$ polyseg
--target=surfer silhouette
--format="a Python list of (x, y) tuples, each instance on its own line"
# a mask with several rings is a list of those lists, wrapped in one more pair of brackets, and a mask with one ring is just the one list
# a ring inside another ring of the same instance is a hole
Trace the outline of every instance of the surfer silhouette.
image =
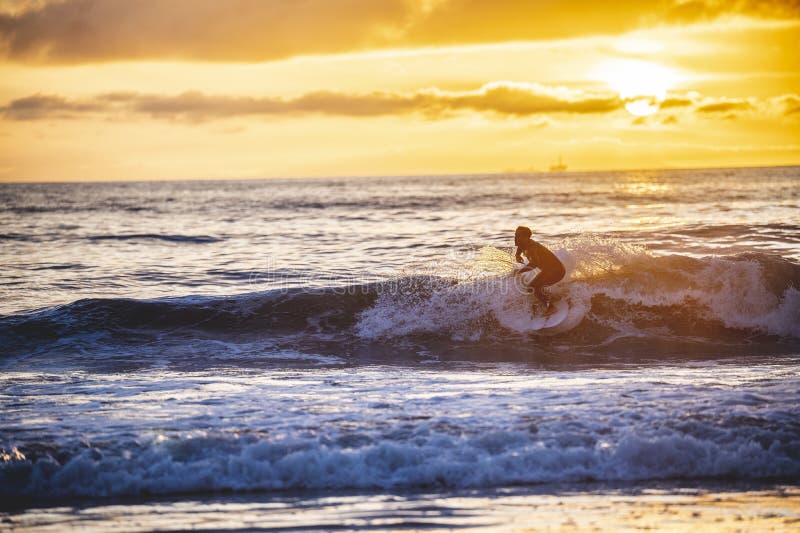
[(528, 258), (528, 263), (517, 271), (518, 275), (538, 267), (540, 271), (528, 285), (528, 289), (533, 291), (537, 299), (545, 304), (546, 308), (544, 316), (549, 316), (556, 311), (556, 307), (552, 305), (551, 299), (545, 287), (552, 285), (562, 280), (565, 275), (565, 267), (552, 251), (532, 239), (532, 232), (530, 228), (520, 225), (515, 231), (516, 259), (519, 263), (523, 263), (523, 255)]

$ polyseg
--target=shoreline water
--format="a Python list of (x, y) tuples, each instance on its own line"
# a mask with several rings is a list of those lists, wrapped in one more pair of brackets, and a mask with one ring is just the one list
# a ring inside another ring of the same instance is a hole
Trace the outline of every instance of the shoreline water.
[(392, 492), (350, 491), (284, 493), (190, 494), (165, 497), (118, 498), (107, 500), (64, 501), (0, 510), (0, 530), (7, 528), (38, 532), (56, 531), (66, 529), (90, 529), (94, 531), (173, 531), (186, 530), (317, 531), (409, 530), (432, 531), (463, 529), (576, 531), (595, 530), (609, 531), (652, 529), (681, 531), (701, 527), (705, 531), (736, 531), (747, 530), (794, 531), (800, 522), (800, 488), (795, 484), (740, 482), (731, 484), (719, 480), (697, 481), (691, 482), (609, 484), (605, 483), (564, 484), (439, 492), (426, 490)]
[(237, 363), (192, 369), (184, 364), (91, 372), (77, 369), (55, 373), (41, 368), (3, 373), (6, 442), (15, 443), (0, 466), (0, 488), (6, 497), (23, 494), (39, 500), (69, 496), (104, 497), (224, 490), (408, 489), (417, 487), (484, 488), (514, 484), (588, 481), (622, 482), (719, 477), (735, 483), (800, 475), (797, 457), (797, 373), (796, 357), (771, 359), (649, 365), (544, 370), (521, 363), (480, 363), (328, 366), (325, 358), (317, 368), (276, 363), (270, 368)]

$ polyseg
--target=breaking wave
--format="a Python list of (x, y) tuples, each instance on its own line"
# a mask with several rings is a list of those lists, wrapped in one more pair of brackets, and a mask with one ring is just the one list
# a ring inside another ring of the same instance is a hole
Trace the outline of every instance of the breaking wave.
[(0, 495), (16, 497), (111, 496), (233, 490), (366, 489), (486, 487), (555, 482), (663, 480), (712, 477), (730, 479), (796, 479), (800, 474), (800, 434), (796, 418), (777, 407), (769, 408), (770, 399), (751, 394), (723, 391), (718, 399), (721, 404), (759, 407), (766, 412), (744, 417), (735, 411), (706, 416), (672, 417), (668, 411), (652, 418), (642, 417), (638, 404), (616, 406), (598, 418), (575, 419), (559, 417), (521, 418), (513, 424), (491, 427), (459, 425), (459, 420), (445, 416), (415, 420), (386, 421), (381, 429), (355, 428), (348, 430), (327, 427), (287, 433), (247, 432), (196, 432), (184, 435), (156, 435), (112, 443), (83, 441), (68, 445), (33, 445), (0, 453)]
[(740, 343), (755, 336), (774, 338), (775, 342), (800, 339), (800, 265), (776, 255), (753, 253), (727, 257), (695, 258), (681, 255), (655, 256), (643, 248), (600, 239), (565, 241), (557, 252), (568, 267), (568, 278), (552, 288), (553, 297), (568, 302), (570, 310), (566, 319), (555, 328), (539, 332), (533, 325), (532, 296), (523, 293), (511, 273), (512, 257), (505, 251), (487, 247), (470, 264), (438, 267), (435, 275), (402, 276), (391, 281), (334, 288), (277, 290), (224, 297), (197, 296), (146, 300), (130, 299), (88, 299), (34, 312), (0, 317), (0, 336), (9, 353), (23, 353), (35, 345), (89, 335), (124, 341), (126, 335), (179, 336), (201, 335), (234, 340), (238, 337), (274, 337), (286, 334), (322, 335), (345, 343), (372, 342), (405, 338), (458, 341), (464, 343), (518, 341), (519, 337), (551, 338), (569, 346), (602, 347), (621, 339), (649, 339)]
[[(694, 258), (680, 255), (654, 256), (644, 248), (602, 239), (578, 239), (564, 242), (556, 252), (567, 267), (568, 277), (551, 289), (552, 297), (569, 302), (570, 312), (563, 324), (546, 332), (550, 335), (602, 329), (611, 336), (655, 334), (701, 337), (728, 334), (725, 330), (800, 338), (800, 265), (775, 255), (752, 253), (729, 257)], [(523, 292), (508, 273), (513, 263), (510, 254), (493, 248), (485, 248), (476, 264), (488, 272), (505, 272), (427, 290), (401, 291), (397, 294), (381, 294), (375, 305), (361, 314), (357, 329), (360, 335), (368, 337), (395, 337), (420, 332), (447, 332), (459, 338), (478, 339), (497, 328), (521, 334), (538, 332), (533, 320), (536, 312), (531, 305), (531, 297)], [(420, 280), (404, 280), (409, 286)]]

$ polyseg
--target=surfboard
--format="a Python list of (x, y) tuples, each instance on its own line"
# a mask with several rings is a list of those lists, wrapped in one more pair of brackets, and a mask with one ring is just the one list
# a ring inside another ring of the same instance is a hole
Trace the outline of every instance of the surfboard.
[[(570, 310), (569, 304), (565, 300), (560, 300), (553, 303), (556, 309), (554, 313), (547, 317), (541, 316), (534, 316), (528, 329), (535, 331), (544, 330), (556, 327), (567, 318)], [(540, 270), (535, 269), (519, 274), (518, 270), (525, 266), (521, 264), (516, 266), (514, 274), (519, 276), (519, 281), (524, 285), (529, 285), (533, 280)], [(536, 298), (532, 294), (530, 298)]]
[(530, 329), (535, 330), (544, 330), (555, 327), (562, 323), (567, 317), (569, 313), (569, 304), (562, 300), (554, 303), (556, 310), (554, 313), (549, 316), (545, 317), (542, 316), (534, 317)]

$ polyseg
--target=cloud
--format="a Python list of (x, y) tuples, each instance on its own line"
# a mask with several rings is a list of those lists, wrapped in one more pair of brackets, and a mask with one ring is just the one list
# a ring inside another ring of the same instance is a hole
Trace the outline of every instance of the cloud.
[(668, 97), (659, 103), (659, 109), (665, 109), (683, 107), (687, 107), (693, 105), (694, 101), (690, 98), (686, 97)]
[(0, 57), (16, 61), (40, 63), (74, 63), (131, 60), (266, 61), (301, 55), (345, 52), (379, 48), (537, 40), (620, 33), (665, 22), (685, 23), (737, 13), (768, 18), (799, 18), (798, 1), (683, 1), (643, 2), (639, 0), (621, 0), (612, 5), (594, 0), (572, 0), (556, 2), (533, 2), (525, 0), (229, 0), (6, 0), (5, 9), (0, 9)]
[(103, 110), (102, 104), (94, 102), (79, 102), (69, 101), (62, 97), (42, 95), (35, 95), (14, 100), (0, 110), (5, 117), (14, 120), (33, 120), (47, 118), (70, 118), (79, 114), (97, 112)]
[(0, 4), (0, 15), (10, 15), (15, 16), (23, 14), (27, 12), (41, 9), (49, 3), (60, 0), (4, 0), (4, 2)]
[[(610, 92), (596, 92), (535, 84), (504, 81), (488, 83), (474, 90), (448, 91), (431, 88), (408, 92), (377, 91), (366, 93), (352, 93), (320, 90), (290, 98), (238, 96), (191, 91), (178, 94), (123, 92), (104, 93), (81, 99), (70, 99), (57, 95), (36, 94), (13, 100), (0, 108), (0, 116), (6, 120), (25, 121), (49, 119), (120, 118), (144, 117), (181, 122), (201, 122), (246, 117), (298, 117), (312, 115), (359, 118), (415, 115), (431, 120), (438, 120), (469, 112), (510, 118), (535, 117), (539, 120), (548, 115), (561, 114), (604, 114), (622, 109), (627, 101)], [(712, 98), (693, 93), (687, 96), (676, 94), (659, 103), (659, 110), (684, 110), (708, 117), (733, 118), (740, 112), (756, 112), (766, 116), (800, 114), (800, 95), (790, 94), (768, 99)], [(673, 113), (662, 120), (664, 124), (677, 123), (677, 117)], [(632, 119), (634, 125), (642, 125), (644, 120)]]
[(792, 19), (800, 17), (800, 3), (796, 0), (681, 0), (673, 2), (667, 13), (667, 20), (671, 20), (683, 22), (694, 22), (711, 20), (725, 15), (736, 14), (742, 14), (760, 18)]
[[(761, 116), (776, 118), (789, 115), (800, 114), (800, 94), (789, 94), (768, 98), (714, 98), (703, 96), (695, 92), (685, 94), (672, 95), (659, 103), (659, 110), (669, 109), (680, 114), (680, 108), (685, 108), (685, 112), (692, 112), (708, 118), (711, 117), (727, 119), (736, 119), (738, 113), (746, 112), (755, 113)], [(663, 123), (676, 123), (678, 119), (674, 113), (664, 119)]]
[(215, 0), (64, 0), (49, 3), (17, 14), (0, 16), (0, 48), (6, 57), (15, 60), (37, 62), (73, 63), (147, 59), (224, 60), (255, 61), (289, 57), (294, 55), (335, 52), (362, 49), (369, 43), (384, 41), (387, 34), (402, 27), (414, 12), (412, 0), (306, 0), (302, 1), (262, 0), (219, 1)]
[[(787, 94), (769, 98), (714, 98), (700, 95), (696, 92), (672, 94), (658, 104), (660, 110), (668, 110), (672, 113), (693, 112), (706, 117), (713, 117), (729, 119), (737, 118), (737, 113), (746, 112), (756, 113), (762, 116), (776, 117), (800, 114), (800, 94)], [(677, 116), (673, 114), (666, 118), (664, 124), (669, 119), (672, 123), (677, 122)]]
[(419, 114), (431, 118), (444, 118), (453, 114), (467, 111), (517, 117), (555, 113), (591, 114), (611, 112), (621, 108), (624, 102), (614, 95), (603, 93), (592, 93), (526, 83), (494, 82), (472, 91), (444, 91), (429, 89), (408, 93), (384, 92), (360, 93), (344, 93), (328, 91), (311, 92), (294, 98), (252, 97), (207, 94), (200, 92), (188, 92), (176, 95), (147, 94), (130, 92), (105, 93), (85, 100), (68, 100), (59, 96), (37, 95), (14, 100), (0, 109), (3, 116), (11, 120), (32, 120), (48, 118), (76, 118), (97, 115), (143, 115), (159, 119), (189, 121), (195, 122), (249, 116), (298, 116), (311, 114), (356, 117), (373, 117), (391, 115)]
[(722, 100), (713, 101), (698, 106), (695, 110), (699, 113), (732, 113), (738, 111), (748, 111), (753, 109), (753, 105), (747, 100), (741, 99), (720, 99)]
[(735, 118), (735, 112), (750, 111), (756, 110), (757, 107), (762, 108), (761, 111), (765, 111), (766, 107), (764, 102), (757, 102), (751, 99), (735, 98), (717, 98), (703, 97), (695, 92), (683, 95), (673, 95), (666, 98), (658, 104), (660, 110), (686, 108), (691, 111), (704, 115), (728, 114), (726, 118)]
[(556, 88), (530, 83), (497, 82), (485, 85), (479, 91), (451, 92), (446, 93), (438, 92), (434, 93), (436, 103), (443, 105), (446, 110), (470, 109), (476, 111), (491, 111), (502, 114), (521, 116), (546, 113), (577, 113), (581, 114), (610, 112), (621, 108), (624, 102), (616, 96), (605, 93), (591, 93), (566, 89), (562, 87)]
[(779, 105), (783, 106), (783, 111), (784, 115), (791, 115), (800, 113), (800, 95), (794, 94), (787, 94), (776, 99)]

